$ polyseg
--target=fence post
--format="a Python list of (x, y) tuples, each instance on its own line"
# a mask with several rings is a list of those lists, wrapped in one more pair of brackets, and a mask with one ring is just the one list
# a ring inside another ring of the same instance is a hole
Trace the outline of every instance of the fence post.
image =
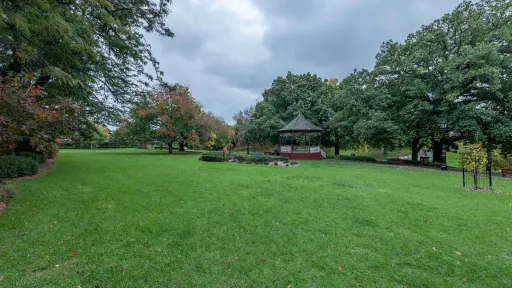
[(489, 175), (488, 173), (489, 179), (489, 186), (491, 190), (492, 188), (492, 169), (491, 169), (488, 171)]
[(465, 188), (466, 187), (466, 183), (465, 178), (466, 177), (465, 174), (465, 168), (463, 163), (462, 173), (463, 175), (463, 187)]

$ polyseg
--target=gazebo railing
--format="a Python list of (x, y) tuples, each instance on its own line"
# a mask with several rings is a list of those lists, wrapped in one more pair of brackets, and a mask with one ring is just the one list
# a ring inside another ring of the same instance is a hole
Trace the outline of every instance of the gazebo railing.
[(310, 153), (320, 153), (321, 151), (321, 150), (320, 146), (311, 146), (310, 149)]
[(293, 152), (292, 151), (292, 146), (281, 146), (280, 151), (281, 153), (294, 153), (299, 154), (303, 153), (304, 154), (315, 153), (319, 153), (321, 152), (321, 148), (318, 146), (309, 146), (311, 147), (305, 146), (293, 146)]

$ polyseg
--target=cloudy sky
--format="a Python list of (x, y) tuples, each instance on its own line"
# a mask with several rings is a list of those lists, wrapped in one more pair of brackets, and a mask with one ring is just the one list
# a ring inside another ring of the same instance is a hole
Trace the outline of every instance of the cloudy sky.
[(178, 82), (185, 85), (189, 85), (194, 96), (203, 105), (204, 109), (223, 117), (228, 123), (232, 123), (232, 116), (236, 112), (257, 102), (264, 90), (270, 86), (274, 78), (285, 75), (289, 71), (296, 73), (313, 72), (324, 78), (343, 78), (355, 68), (371, 68), (381, 43), (387, 40), (403, 41), (407, 35), (446, 13), (451, 12), (462, 0), (175, 0), (172, 13), (167, 20), (169, 26), (177, 36), (173, 39), (164, 39), (153, 35), (147, 38), (165, 73), (164, 79), (169, 82)]

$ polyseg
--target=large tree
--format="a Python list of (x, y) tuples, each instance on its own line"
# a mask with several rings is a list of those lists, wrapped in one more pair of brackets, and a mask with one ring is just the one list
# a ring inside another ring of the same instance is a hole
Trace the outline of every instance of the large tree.
[(147, 113), (156, 116), (156, 139), (167, 144), (169, 153), (172, 153), (172, 145), (177, 142), (180, 146), (180, 150), (184, 151), (184, 142), (199, 142), (198, 130), (201, 107), (192, 96), (188, 87), (178, 85), (168, 86), (166, 85), (154, 93), (152, 97), (153, 105)]
[(235, 120), (235, 124), (234, 129), (235, 133), (234, 138), (237, 147), (243, 143), (245, 143), (247, 151), (247, 154), (249, 154), (250, 144), (250, 137), (251, 137), (249, 129), (250, 129), (250, 123), (252, 116), (254, 113), (254, 106), (249, 107), (238, 112), (233, 116), (233, 120)]
[(319, 77), (315, 74), (310, 73), (299, 75), (289, 73), (284, 77), (279, 77), (274, 80), (271, 87), (267, 89), (263, 92), (263, 100), (256, 104), (249, 131), (253, 140), (265, 143), (277, 143), (278, 136), (277, 131), (299, 114), (301, 114), (315, 125), (322, 127), (330, 120), (330, 111), (327, 100), (328, 90), (326, 83)]
[[(49, 97), (64, 97), (72, 99), (91, 115), (99, 117), (117, 109), (118, 105), (128, 103), (141, 84), (161, 77), (162, 73), (145, 40), (146, 33), (154, 33), (166, 37), (173, 37), (173, 34), (166, 25), (165, 18), (170, 12), (171, 0), (94, 0), (72, 1), (48, 0), (5, 0), (0, 2), (0, 52), (0, 69), (3, 76), (34, 71), (36, 78), (34, 85), (44, 87)], [(152, 64), (156, 72), (156, 76), (147, 72), (147, 64)]]
[(376, 147), (384, 147), (392, 149), (401, 146), (403, 142), (402, 132), (387, 112), (391, 96), (387, 95), (387, 90), (379, 86), (372, 72), (365, 70), (356, 70), (343, 80), (338, 87), (339, 91), (332, 100), (332, 107), (334, 114), (329, 124), (329, 128), (335, 137), (340, 140), (344, 148), (354, 148), (366, 144)]

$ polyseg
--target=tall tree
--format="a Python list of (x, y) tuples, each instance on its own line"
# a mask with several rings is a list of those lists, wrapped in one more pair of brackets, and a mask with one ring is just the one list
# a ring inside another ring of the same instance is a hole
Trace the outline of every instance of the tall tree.
[(263, 92), (263, 100), (256, 104), (249, 131), (251, 131), (252, 139), (262, 142), (266, 142), (277, 143), (278, 137), (277, 130), (281, 128), (287, 123), (295, 118), (298, 114), (302, 114), (312, 123), (321, 127), (325, 125), (330, 118), (330, 112), (326, 98), (328, 91), (327, 86), (321, 78), (314, 74), (309, 73), (300, 75), (293, 74), (289, 71), (286, 77), (279, 77), (274, 80), (271, 87)]
[(389, 107), (390, 97), (385, 89), (377, 85), (377, 83), (373, 73), (367, 70), (356, 70), (342, 81), (339, 86), (339, 92), (333, 100), (334, 115), (329, 123), (329, 127), (337, 138), (341, 140), (345, 148), (354, 148), (366, 144), (376, 147), (396, 148), (401, 146), (403, 141), (401, 134), (402, 132), (390, 116), (386, 113), (386, 109)]
[(5, 75), (26, 72), (34, 72), (36, 77), (35, 86), (45, 87), (48, 97), (66, 96), (73, 99), (91, 114), (98, 116), (100, 111), (117, 111), (117, 104), (124, 104), (131, 101), (131, 97), (140, 85), (155, 79), (153, 75), (146, 72), (147, 64), (152, 64), (156, 72), (156, 78), (160, 78), (162, 74), (158, 63), (145, 40), (146, 33), (154, 33), (166, 37), (175, 36), (165, 24), (165, 18), (170, 12), (171, 0), (94, 0), (72, 1), (48, 0), (5, 0), (0, 2), (1, 19), (0, 24), (0, 71)]
[(235, 124), (234, 131), (235, 129), (235, 134), (234, 138), (237, 146), (242, 143), (245, 143), (247, 151), (247, 154), (249, 154), (250, 144), (250, 135), (249, 131), (251, 118), (254, 113), (254, 107), (252, 106), (242, 110), (238, 112), (233, 116), (233, 120), (235, 120)]
[(172, 144), (179, 143), (182, 148), (184, 142), (199, 142), (199, 137), (197, 133), (198, 121), (201, 111), (201, 107), (195, 100), (187, 87), (179, 85), (165, 86), (160, 90), (153, 94), (154, 105), (148, 113), (152, 113), (158, 117), (158, 128), (156, 131), (156, 139), (167, 144), (169, 153), (172, 153)]

